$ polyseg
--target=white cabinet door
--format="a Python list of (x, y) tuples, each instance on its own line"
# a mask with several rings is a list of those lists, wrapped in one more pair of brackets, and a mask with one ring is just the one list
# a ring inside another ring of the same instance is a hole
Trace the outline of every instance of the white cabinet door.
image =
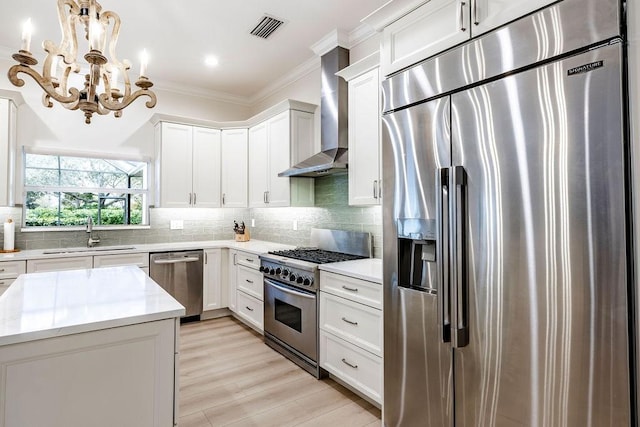
[(227, 288), (222, 281), (222, 267), (221, 263), (222, 255), (222, 249), (208, 249), (204, 251), (205, 263), (204, 262), (203, 302), (203, 311), (223, 308), (227, 306)]
[(385, 76), (436, 54), (471, 38), (470, 23), (470, 5), (468, 0), (431, 0), (414, 11), (392, 23), (383, 30), (381, 57), (382, 72)]
[(249, 183), (248, 187), (249, 199), (249, 207), (265, 207), (269, 183), (269, 166), (269, 152), (268, 129), (268, 122), (264, 122), (252, 127), (249, 131), (249, 151), (248, 155), (249, 169)]
[(220, 145), (221, 131), (216, 129), (194, 127), (193, 130), (193, 155), (192, 159), (193, 169), (192, 179), (193, 185), (193, 196), (192, 203), (193, 207), (212, 208), (220, 207), (221, 200), (220, 193), (220, 182), (221, 178), (220, 174), (221, 158)]
[(27, 273), (47, 272), (82, 269), (89, 269), (93, 268), (93, 256), (79, 256), (77, 257), (53, 258), (27, 260)]
[(349, 81), (349, 124), (348, 128), (349, 138), (349, 205), (375, 205), (380, 204), (381, 189), (380, 174), (380, 132), (379, 74), (377, 68)]
[(269, 151), (268, 155), (269, 163), (269, 187), (267, 197), (268, 206), (273, 207), (285, 207), (290, 205), (290, 178), (286, 177), (278, 177), (278, 173), (288, 169), (291, 165), (290, 145), (294, 142), (291, 137), (290, 124), (290, 113), (287, 111), (276, 116), (269, 120), (268, 135), (269, 133)]
[(189, 126), (163, 122), (161, 126), (160, 169), (160, 206), (167, 208), (181, 208), (190, 206), (190, 196), (192, 192), (192, 142), (193, 128)]
[(222, 193), (222, 207), (241, 208), (247, 207), (248, 189), (247, 190), (248, 178), (247, 170), (248, 168), (248, 133), (247, 129), (232, 129), (228, 130), (223, 130), (221, 136), (221, 153), (222, 163), (221, 167), (222, 173), (221, 179)]
[(509, 22), (538, 9), (547, 6), (557, 0), (472, 0), (471, 4), (472, 36), (477, 36)]
[(237, 290), (237, 273), (238, 265), (237, 261), (238, 253), (236, 250), (230, 249), (228, 253), (228, 306), (231, 311), (236, 312)]

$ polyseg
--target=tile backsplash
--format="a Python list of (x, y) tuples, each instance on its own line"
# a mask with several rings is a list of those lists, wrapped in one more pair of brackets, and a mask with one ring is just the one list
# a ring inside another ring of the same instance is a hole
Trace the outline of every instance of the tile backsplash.
[[(326, 228), (370, 232), (374, 239), (374, 257), (381, 257), (382, 249), (382, 215), (380, 207), (348, 207), (348, 176), (344, 174), (324, 177), (315, 179), (315, 207), (297, 208), (191, 209), (174, 209), (154, 208), (150, 209), (150, 227), (146, 229), (114, 230), (99, 230), (95, 232), (101, 239), (100, 246), (210, 240), (233, 239), (233, 220), (244, 221), (248, 227), (251, 223), (251, 219), (255, 219), (255, 226), (250, 230), (252, 238), (300, 246), (309, 246), (310, 228)], [(86, 245), (87, 235), (86, 231), (34, 231), (22, 232), (16, 228), (15, 247), (22, 249), (44, 249), (64, 247), (77, 247)], [(10, 216), (18, 225), (22, 223), (22, 209), (17, 208), (0, 208), (0, 221), (4, 222)], [(170, 230), (170, 220), (184, 220), (184, 229)]]

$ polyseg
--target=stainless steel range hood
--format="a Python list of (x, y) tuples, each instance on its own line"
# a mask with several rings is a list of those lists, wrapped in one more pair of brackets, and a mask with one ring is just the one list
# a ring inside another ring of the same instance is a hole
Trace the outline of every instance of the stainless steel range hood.
[(349, 65), (349, 50), (338, 46), (321, 57), (321, 134), (321, 152), (305, 160), (278, 174), (281, 177), (290, 177), (294, 176), (307, 177), (318, 177), (330, 174), (347, 172), (348, 157), (347, 153), (348, 145), (348, 90), (347, 83), (341, 78), (334, 74)]

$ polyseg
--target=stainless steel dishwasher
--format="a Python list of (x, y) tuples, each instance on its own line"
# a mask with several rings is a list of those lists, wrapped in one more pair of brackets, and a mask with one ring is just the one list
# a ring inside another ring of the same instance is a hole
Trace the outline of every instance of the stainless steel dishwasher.
[(203, 250), (193, 250), (191, 251), (153, 253), (150, 254), (150, 277), (182, 304), (186, 309), (185, 317), (198, 316), (202, 313), (203, 305)]

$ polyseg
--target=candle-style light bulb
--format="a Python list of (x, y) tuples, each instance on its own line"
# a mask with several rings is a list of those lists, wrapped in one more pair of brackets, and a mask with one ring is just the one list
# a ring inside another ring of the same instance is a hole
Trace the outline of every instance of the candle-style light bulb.
[(141, 62), (140, 73), (140, 77), (146, 77), (147, 68), (149, 56), (145, 48), (141, 53), (140, 58)]
[(21, 36), (22, 41), (21, 50), (25, 51), (30, 52), (31, 39), (32, 35), (33, 29), (31, 18), (28, 18), (26, 22), (23, 24), (22, 33), (22, 38)]
[(96, 50), (101, 51), (100, 41), (102, 34), (103, 29), (102, 26), (97, 19), (93, 18), (90, 21), (90, 50)]

